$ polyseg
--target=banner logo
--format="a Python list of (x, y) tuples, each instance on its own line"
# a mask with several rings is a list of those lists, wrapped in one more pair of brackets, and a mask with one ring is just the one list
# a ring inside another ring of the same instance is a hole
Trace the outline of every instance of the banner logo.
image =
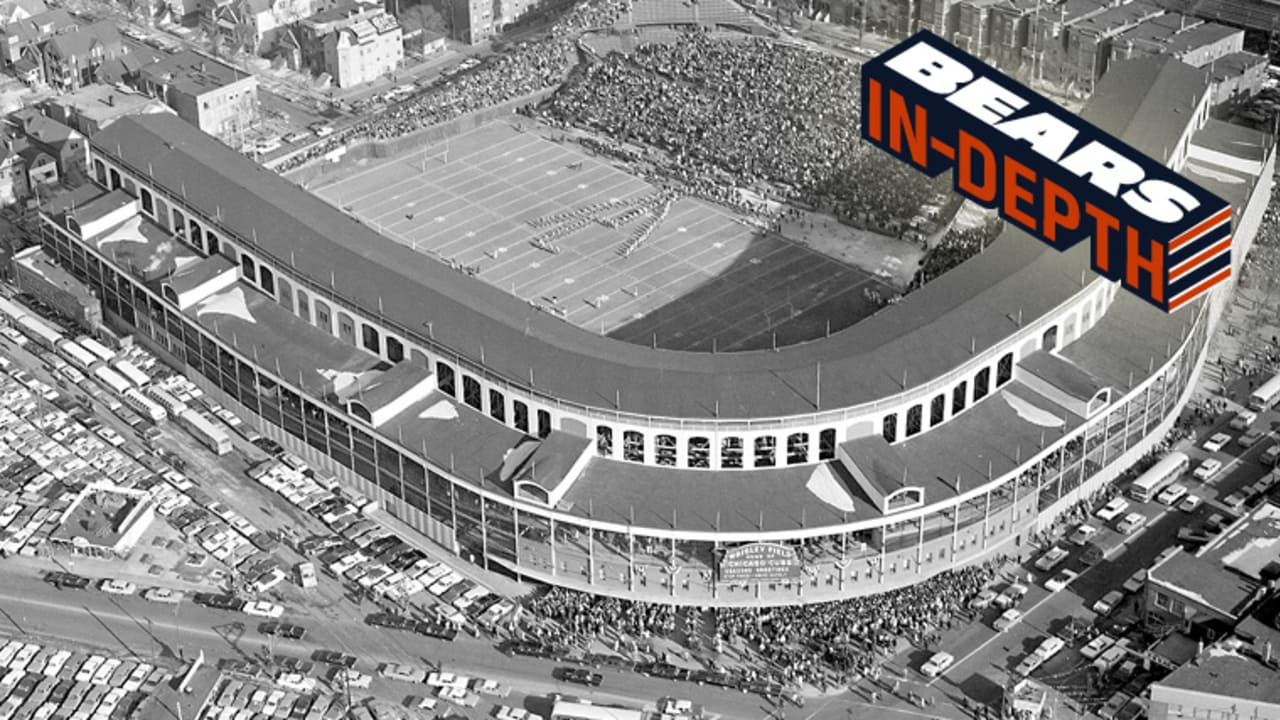
[(931, 33), (923, 31), (862, 66), (862, 137), (931, 176), (953, 169), (955, 191), (985, 207), (998, 209), (1002, 218), (1058, 250), (1065, 250), (1087, 238), (1092, 240), (1092, 270), (1170, 313), (1228, 279), (1231, 273), (1231, 208), (1225, 201)]

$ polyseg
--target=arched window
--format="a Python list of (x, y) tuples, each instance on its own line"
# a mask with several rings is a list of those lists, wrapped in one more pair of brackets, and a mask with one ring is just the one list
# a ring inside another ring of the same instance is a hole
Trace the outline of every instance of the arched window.
[(787, 440), (787, 465), (802, 464), (808, 462), (809, 444), (809, 437), (808, 433), (801, 432), (791, 434)]
[(298, 315), (307, 323), (312, 323), (311, 311), (308, 300), (308, 296), (304, 290), (298, 289), (295, 294), (295, 301)]
[(920, 432), (922, 428), (922, 406), (916, 405), (910, 408), (907, 413), (905, 431), (905, 437), (911, 437)]
[(362, 346), (367, 350), (375, 354), (381, 354), (381, 337), (377, 328), (368, 324), (363, 324), (361, 328), (361, 338)]
[(722, 439), (721, 450), (721, 460), (720, 464), (722, 468), (735, 469), (743, 468), (743, 457), (744, 451), (742, 438), (736, 437), (727, 437)]
[(142, 187), (140, 194), (141, 208), (142, 206), (143, 211), (149, 215), (153, 215), (155, 210), (153, 195), (148, 189)]
[(110, 184), (110, 189), (115, 190), (121, 188), (121, 177), (119, 172), (115, 168), (109, 170)]
[(529, 419), (528, 407), (526, 403), (516, 399), (513, 403), (513, 423), (516, 428), (523, 432), (528, 433), (530, 428)]
[(206, 246), (207, 254), (211, 256), (221, 253), (221, 246), (219, 238), (212, 232), (206, 232)]
[[(489, 413), (492, 418), (501, 423), (505, 423), (505, 397), (498, 389), (490, 389), (489, 394)], [(395, 339), (388, 337), (388, 345), (390, 350), (390, 342)]]
[(351, 415), (367, 423), (372, 423), (372, 419), (370, 411), (361, 403), (357, 402), (351, 402), (349, 408)]
[(891, 443), (895, 442), (897, 438), (897, 418), (896, 414), (890, 414), (885, 417), (882, 423), (882, 435), (886, 442)]
[(930, 428), (942, 423), (945, 418), (945, 412), (946, 398), (945, 394), (938, 394), (931, 402)]
[(468, 405), (478, 410), (482, 407), (481, 387), (478, 381), (474, 377), (463, 375), (463, 401)]
[(710, 468), (710, 440), (705, 437), (691, 437), (688, 442), (688, 466), (691, 468)]
[(596, 433), (597, 438), (596, 443), (597, 454), (604, 456), (611, 456), (613, 451), (613, 431), (609, 426), (602, 425), (597, 426)]
[(962, 381), (952, 390), (952, 415), (954, 416), (964, 410), (967, 404), (967, 396), (968, 388), (967, 381)]
[(974, 380), (973, 397), (974, 403), (985, 397), (989, 393), (990, 373), (990, 368), (983, 368), (977, 372)]
[(628, 461), (637, 462), (644, 462), (644, 438), (643, 434), (637, 431), (625, 431), (623, 439), (624, 444), (623, 451), (623, 458)]
[(755, 450), (755, 467), (772, 467), (776, 465), (776, 449), (777, 441), (775, 437), (771, 436), (762, 436), (756, 438), (754, 442)]
[(455, 373), (453, 368), (443, 362), (437, 362), (437, 386), (439, 391), (451, 397), (455, 397), (456, 390), (455, 385)]
[(540, 409), (536, 413), (538, 429), (537, 427), (537, 434), (539, 438), (546, 438), (552, 432), (550, 412), (546, 410)]
[(257, 280), (256, 264), (251, 256), (244, 254), (241, 257), (242, 274), (246, 280), (256, 284)]
[(664, 466), (675, 466), (677, 463), (677, 442), (675, 437), (667, 434), (658, 434), (655, 439), (655, 463)]
[(107, 173), (105, 165), (100, 159), (95, 159), (93, 163), (94, 167), (94, 175), (98, 183), (105, 186), (107, 183)]
[(329, 334), (333, 334), (332, 318), (330, 309), (326, 302), (317, 298), (314, 302), (315, 314), (315, 324)]
[(836, 458), (836, 430), (829, 428), (821, 431), (819, 439), (819, 460), (830, 460)]
[(274, 274), (269, 267), (264, 265), (259, 267), (259, 274), (260, 272), (259, 283), (265, 293), (274, 297), (276, 293), (275, 288)]
[(1046, 328), (1042, 336), (1042, 349), (1049, 351), (1056, 350), (1058, 338), (1058, 329), (1056, 325)]
[(1007, 383), (1012, 379), (1013, 371), (1013, 363), (1014, 357), (1012, 352), (1005, 354), (999, 361), (997, 368), (997, 388)]

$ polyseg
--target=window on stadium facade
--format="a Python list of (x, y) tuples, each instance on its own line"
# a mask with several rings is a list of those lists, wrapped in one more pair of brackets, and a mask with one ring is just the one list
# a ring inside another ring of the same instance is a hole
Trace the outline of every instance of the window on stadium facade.
[(655, 464), (663, 466), (675, 466), (677, 463), (677, 442), (675, 437), (667, 434), (658, 434), (655, 439)]
[(936, 395), (931, 404), (930, 423), (931, 427), (940, 424), (945, 419), (945, 412), (946, 398), (944, 394)]
[(967, 392), (968, 388), (967, 381), (962, 381), (952, 390), (952, 414), (953, 416), (961, 412), (965, 409), (967, 402)]
[(308, 302), (308, 297), (304, 291), (300, 289), (296, 291), (296, 305), (298, 314), (303, 320), (309, 324), (312, 322), (312, 318), (310, 308)]
[(690, 468), (710, 468), (710, 463), (711, 446), (710, 441), (707, 437), (691, 437), (688, 441), (688, 456), (687, 463)]
[(609, 426), (599, 425), (596, 429), (596, 447), (598, 455), (607, 456), (612, 455), (613, 449), (613, 431)]
[(882, 435), (887, 443), (891, 443), (895, 442), (897, 438), (897, 418), (896, 414), (890, 414), (885, 417), (882, 424)]
[(386, 351), (386, 355), (389, 361), (393, 363), (401, 362), (404, 358), (404, 348), (403, 344), (398, 338), (388, 335), (385, 339)]
[(644, 438), (643, 434), (637, 431), (625, 431), (623, 435), (623, 458), (628, 461), (639, 462), (644, 462)]
[(489, 392), (490, 417), (501, 423), (505, 423), (505, 398), (501, 392), (493, 388)]
[(721, 468), (738, 469), (743, 467), (743, 459), (744, 451), (742, 438), (738, 437), (727, 437), (722, 439), (721, 448)]
[(539, 438), (546, 438), (552, 432), (551, 421), (551, 417), (549, 411), (540, 409), (537, 412), (537, 426), (538, 424), (537, 434)]
[(256, 265), (252, 257), (247, 254), (242, 254), (241, 258), (242, 274), (249, 282), (256, 283), (257, 281)]
[(821, 431), (819, 437), (819, 460), (828, 460), (836, 458), (836, 430), (828, 428)]
[(94, 159), (94, 175), (98, 182), (105, 186), (107, 183), (107, 176), (105, 164), (99, 159)]
[(151, 191), (146, 188), (142, 188), (140, 194), (140, 200), (143, 211), (149, 215), (153, 215), (155, 210), (154, 199)]
[(808, 462), (809, 442), (809, 437), (808, 433), (792, 433), (787, 440), (787, 465), (802, 464)]
[(1057, 348), (1058, 329), (1056, 325), (1054, 325), (1045, 330), (1042, 336), (1042, 348), (1046, 351), (1051, 351)]
[(983, 398), (988, 394), (990, 378), (990, 368), (982, 368), (975, 376), (974, 380), (973, 399), (975, 402)]
[(363, 324), (361, 328), (361, 339), (363, 348), (375, 354), (381, 354), (381, 340), (380, 335), (377, 329), (371, 325)]
[(997, 379), (996, 386), (1000, 387), (1007, 383), (1012, 379), (1013, 371), (1013, 353), (1008, 353), (999, 360), (997, 368)]
[(528, 406), (523, 401), (517, 400), (513, 400), (513, 423), (518, 430), (529, 433), (529, 421)]
[(907, 413), (905, 425), (905, 437), (911, 437), (920, 432), (922, 428), (922, 419), (923, 411), (921, 405), (915, 405), (910, 408)]
[(754, 442), (755, 458), (754, 467), (772, 467), (776, 465), (776, 447), (777, 441), (775, 437), (771, 436), (762, 436), (756, 438)]
[(482, 402), (481, 387), (478, 381), (471, 376), (463, 375), (463, 402), (479, 411), (482, 407)]
[(275, 282), (273, 272), (269, 267), (262, 265), (259, 269), (260, 274), (259, 283), (265, 293), (273, 297), (275, 296)]
[(454, 368), (439, 360), (436, 365), (437, 369), (437, 386), (439, 391), (452, 397), (456, 397), (455, 377)]
[(222, 250), (220, 240), (212, 231), (206, 233), (206, 238), (207, 252), (209, 256), (220, 254), (221, 250)]
[(351, 317), (344, 312), (338, 312), (338, 337), (345, 342), (354, 345), (356, 344), (355, 333), (355, 326)]
[(333, 331), (331, 312), (328, 305), (324, 301), (317, 299), (315, 302), (315, 322), (316, 326), (321, 328), (327, 333), (331, 335)]

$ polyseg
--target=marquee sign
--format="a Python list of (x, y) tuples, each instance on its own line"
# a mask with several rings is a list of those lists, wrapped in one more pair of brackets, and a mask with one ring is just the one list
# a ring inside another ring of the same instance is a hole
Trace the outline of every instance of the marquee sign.
[(1098, 273), (1170, 313), (1231, 277), (1229, 204), (1161, 164), (929, 32), (923, 31), (862, 66), (862, 136), (868, 141), (931, 176), (953, 169), (955, 191), (987, 208), (997, 208), (1005, 220), (1062, 252), (1088, 237), (1092, 243), (1092, 268)]
[(797, 549), (780, 544), (760, 542), (741, 546), (726, 551), (719, 564), (719, 581), (726, 582), (749, 583), (793, 579), (799, 578), (802, 571), (802, 565)]

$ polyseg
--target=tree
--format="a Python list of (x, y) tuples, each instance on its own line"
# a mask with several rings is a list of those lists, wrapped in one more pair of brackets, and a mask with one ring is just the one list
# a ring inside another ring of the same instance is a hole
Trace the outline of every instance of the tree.
[(444, 33), (445, 28), (445, 21), (440, 12), (430, 4), (418, 4), (405, 9), (400, 13), (399, 20), (406, 34), (419, 30)]

